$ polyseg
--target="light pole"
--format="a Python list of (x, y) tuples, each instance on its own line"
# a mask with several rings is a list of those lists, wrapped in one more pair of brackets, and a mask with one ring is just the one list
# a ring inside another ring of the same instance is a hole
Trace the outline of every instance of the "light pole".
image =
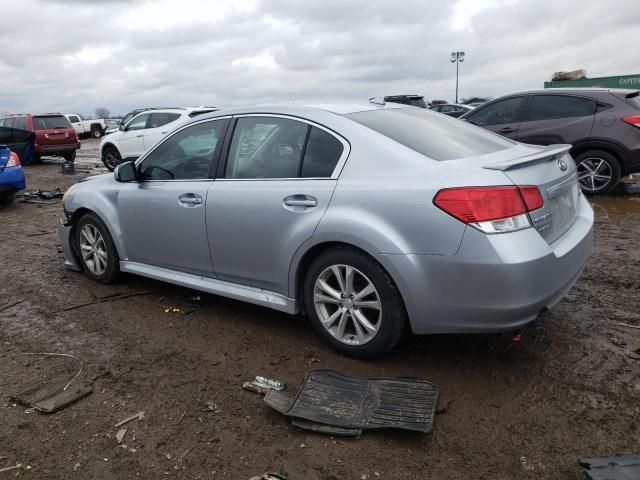
[(452, 63), (456, 63), (456, 87), (455, 102), (457, 105), (458, 101), (458, 89), (459, 67), (459, 63), (463, 62), (464, 60), (465, 53), (466, 52), (462, 51), (451, 52), (451, 56), (450, 60)]

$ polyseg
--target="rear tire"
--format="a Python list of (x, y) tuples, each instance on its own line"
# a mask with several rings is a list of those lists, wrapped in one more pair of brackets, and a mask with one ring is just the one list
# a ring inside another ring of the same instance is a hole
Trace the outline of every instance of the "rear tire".
[(116, 148), (112, 146), (108, 146), (103, 150), (102, 157), (102, 161), (105, 166), (109, 171), (113, 171), (118, 165), (122, 163), (122, 159), (121, 156)]
[(615, 156), (607, 152), (598, 150), (592, 150), (581, 153), (574, 159), (578, 169), (578, 177), (583, 192), (588, 195), (603, 195), (611, 192), (617, 185), (621, 176), (621, 168), (620, 164)]
[(344, 355), (356, 358), (371, 359), (383, 356), (398, 344), (406, 330), (407, 317), (402, 298), (393, 281), (380, 264), (363, 252), (349, 247), (337, 247), (323, 253), (313, 261), (306, 273), (303, 289), (305, 307), (312, 324), (316, 330), (335, 350)]
[(75, 161), (76, 157), (76, 152), (75, 150), (70, 153), (65, 154), (63, 157), (65, 160), (66, 161), (71, 162)]
[(0, 205), (4, 205), (5, 206), (11, 204), (15, 199), (16, 194), (15, 193), (1, 194), (0, 195)]
[(111, 236), (105, 224), (101, 221), (99, 217), (92, 213), (89, 213), (82, 216), (76, 225), (74, 231), (75, 248), (79, 261), (87, 275), (98, 282), (105, 284), (112, 283), (118, 279), (120, 275), (119, 262), (119, 257)]
[(92, 137), (97, 139), (102, 137), (103, 135), (103, 133), (101, 129), (99, 128), (93, 128), (91, 131), (91, 135)]

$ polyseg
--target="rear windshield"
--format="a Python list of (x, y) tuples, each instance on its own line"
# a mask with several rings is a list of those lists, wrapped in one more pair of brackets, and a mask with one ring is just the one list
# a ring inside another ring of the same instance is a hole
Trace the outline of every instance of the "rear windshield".
[(56, 129), (71, 128), (71, 126), (67, 118), (63, 116), (45, 116), (41, 117), (33, 117), (34, 130)]
[(483, 155), (513, 147), (515, 143), (480, 128), (471, 125), (461, 120), (450, 118), (428, 110), (416, 108), (393, 108), (395, 109), (376, 110), (353, 113), (345, 116), (421, 154), (438, 161), (448, 160)]
[(625, 101), (627, 104), (636, 109), (640, 110), (640, 92), (636, 92), (626, 96)]

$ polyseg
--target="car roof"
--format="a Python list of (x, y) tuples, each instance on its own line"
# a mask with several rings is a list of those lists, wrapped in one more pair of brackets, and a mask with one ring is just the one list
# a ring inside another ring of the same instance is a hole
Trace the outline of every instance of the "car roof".
[(323, 111), (340, 115), (346, 115), (359, 112), (377, 110), (405, 108), (417, 108), (407, 105), (389, 102), (384, 104), (364, 101), (360, 100), (352, 101), (347, 100), (345, 101), (315, 102), (298, 101), (294, 102), (285, 102), (239, 107), (225, 108), (206, 114), (197, 117), (198, 120), (220, 116), (248, 114), (280, 114), (297, 115), (304, 117), (318, 111)]
[(576, 94), (583, 93), (602, 93), (607, 92), (621, 94), (630, 93), (639, 90), (637, 89), (625, 89), (617, 88), (595, 87), (574, 87), (572, 88), (569, 87), (565, 88), (555, 88), (537, 89), (515, 92), (504, 96), (509, 96), (521, 94), (560, 93), (572, 93)]

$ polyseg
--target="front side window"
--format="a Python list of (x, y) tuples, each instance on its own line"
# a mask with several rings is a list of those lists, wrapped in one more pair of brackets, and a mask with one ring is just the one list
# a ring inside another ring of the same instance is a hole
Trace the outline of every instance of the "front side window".
[(151, 113), (150, 118), (147, 128), (158, 128), (174, 121), (178, 119), (181, 115), (174, 113), (157, 112), (159, 113)]
[(309, 126), (302, 122), (285, 118), (267, 117), (244, 117), (238, 119), (234, 132), (226, 167), (225, 178), (241, 179), (258, 178), (294, 178), (299, 176), (301, 159), (307, 136)]
[(196, 180), (209, 179), (214, 158), (216, 154), (216, 150), (225, 132), (228, 119), (219, 119), (190, 126), (173, 135), (159, 145), (144, 159), (139, 168), (139, 177), (143, 180)]
[(529, 121), (559, 118), (567, 118), (594, 115), (596, 107), (596, 101), (589, 99), (569, 96), (555, 95), (535, 95), (532, 100), (529, 116)]
[(69, 121), (73, 123), (77, 123), (81, 121), (80, 120), (77, 116), (69, 116)]
[(498, 101), (480, 109), (467, 117), (467, 120), (476, 125), (481, 126), (485, 126), (512, 123), (520, 121), (520, 116), (524, 97), (514, 97)]
[(409, 108), (394, 108), (388, 109), (373, 110), (347, 114), (346, 117), (371, 129), (425, 156), (438, 161), (448, 160), (483, 155), (513, 147), (514, 143), (507, 139), (448, 116), (436, 114), (425, 109)]
[(138, 130), (145, 129), (148, 120), (149, 114), (143, 114), (136, 117), (126, 126), (128, 131), (133, 130)]

